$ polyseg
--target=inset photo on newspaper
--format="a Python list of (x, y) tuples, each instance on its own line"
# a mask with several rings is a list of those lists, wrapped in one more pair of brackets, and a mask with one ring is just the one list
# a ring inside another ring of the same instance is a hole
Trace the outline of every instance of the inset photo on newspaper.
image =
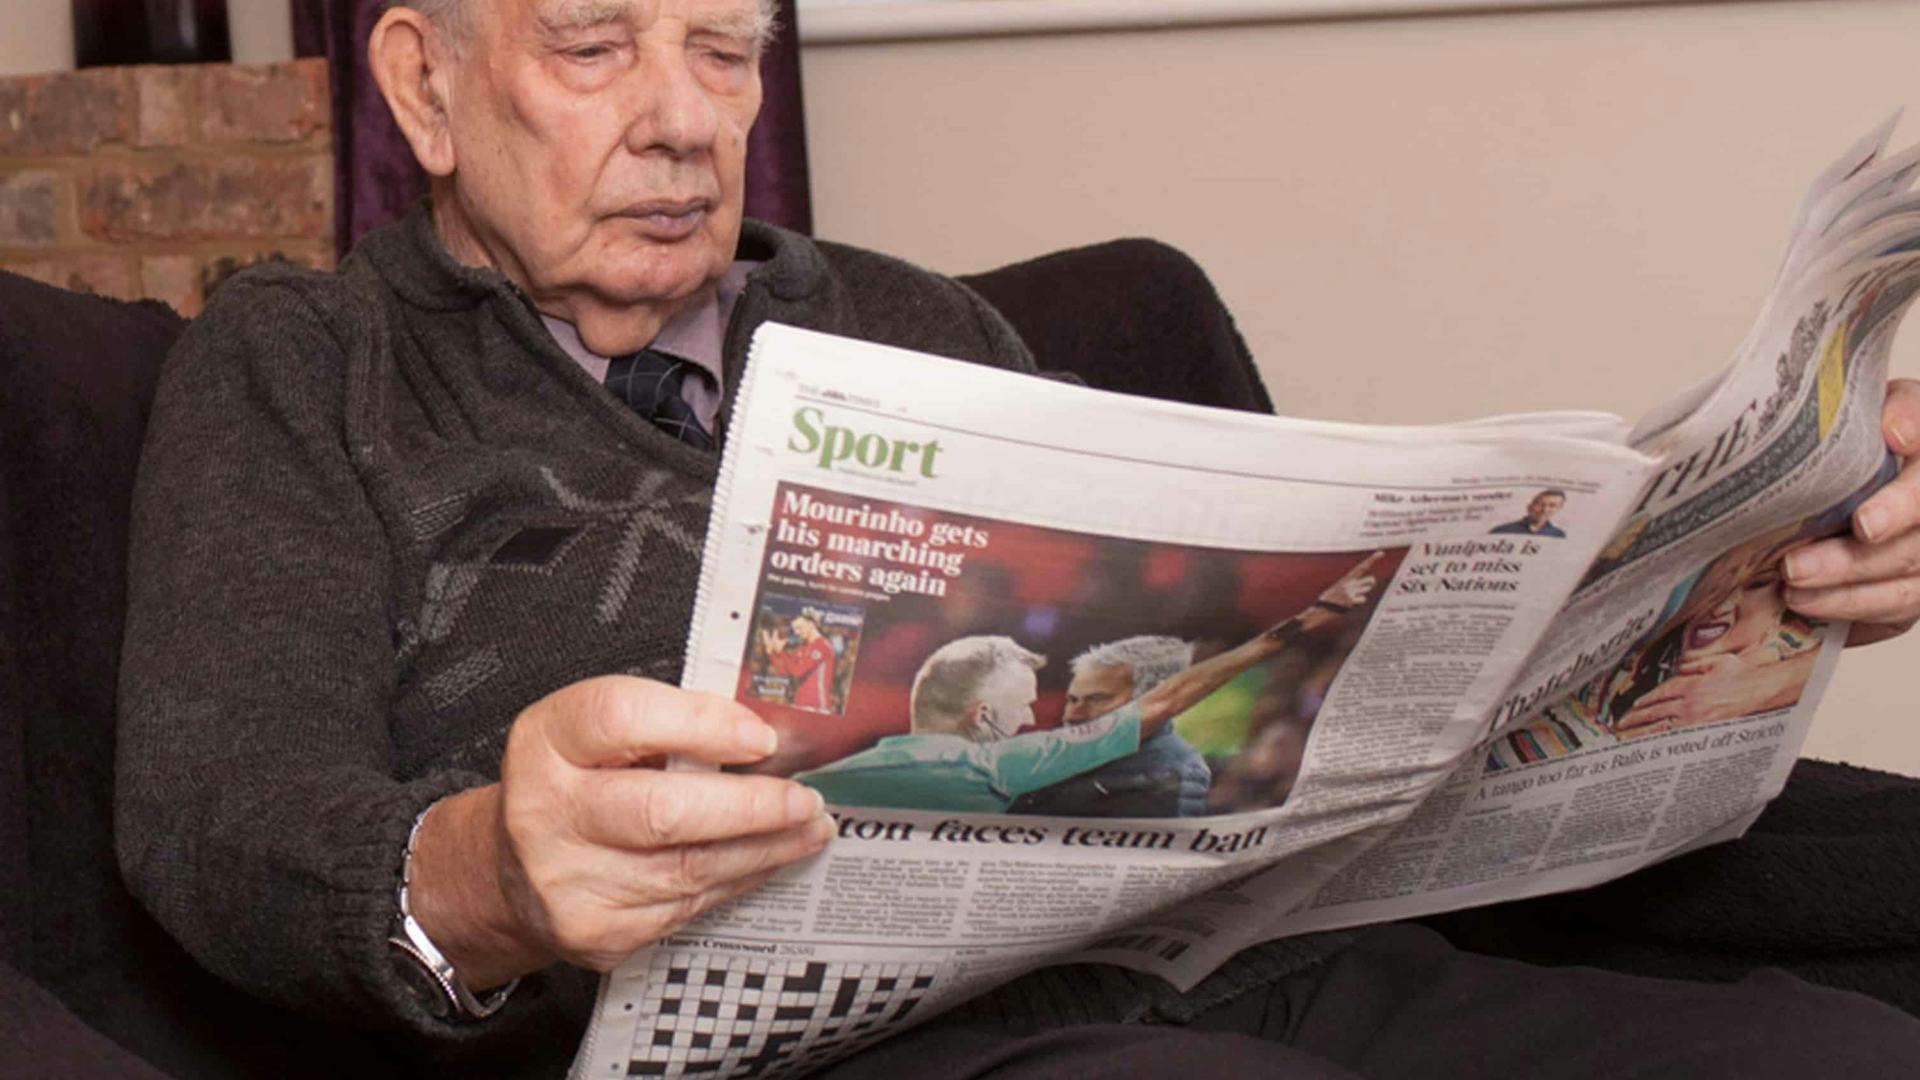
[(843, 714), (857, 657), (865, 609), (860, 606), (765, 593), (759, 599), (745, 670), (750, 698), (816, 713)]
[(1557, 488), (1545, 488), (1534, 493), (1529, 499), (1521, 517), (1496, 526), (1489, 531), (1496, 535), (1521, 535), (1564, 539), (1568, 534), (1553, 519), (1565, 506), (1568, 499), (1567, 491)]
[(1407, 549), (1301, 553), (1240, 551), (1116, 538), (982, 518), (783, 483), (777, 489), (737, 697), (780, 730), (779, 753), (754, 769), (794, 776), (840, 806), (1079, 817), (1175, 817), (1233, 813), (1280, 806), (1291, 792), (1313, 723)]
[(1862, 491), (1826, 511), (1762, 534), (1734, 547), (1674, 585), (1654, 626), (1613, 666), (1543, 712), (1538, 719), (1495, 740), (1488, 749), (1486, 771), (1499, 772), (1668, 732), (1773, 713), (1797, 705), (1813, 676), (1827, 624), (1788, 609), (1780, 567), (1785, 553), (1802, 544), (1844, 531), (1854, 508), (1885, 479), (1877, 478)]

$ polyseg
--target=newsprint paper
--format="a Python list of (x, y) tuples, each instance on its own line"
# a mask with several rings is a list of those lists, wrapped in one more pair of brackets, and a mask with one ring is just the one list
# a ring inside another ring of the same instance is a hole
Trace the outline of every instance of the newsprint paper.
[(1890, 121), (1823, 174), (1800, 206), (1773, 292), (1729, 365), (1633, 426), (1599, 413), (1552, 413), (1425, 427), (1357, 426), (1235, 413), (1127, 397), (773, 325), (756, 334), (716, 493), (684, 685), (734, 696), (780, 730), (777, 758), (755, 768), (806, 781), (828, 797), (840, 830), (826, 852), (637, 954), (606, 980), (575, 1076), (789, 1076), (813, 1069), (1039, 965), (1082, 960), (1124, 965), (1188, 988), (1249, 943), (1589, 885), (1741, 832), (1784, 783), (1847, 631), (1785, 610), (1776, 567), (1788, 547), (1845, 529), (1853, 505), (1892, 471), (1878, 423), (1892, 331), (1920, 283), (1920, 149), (1886, 155)]

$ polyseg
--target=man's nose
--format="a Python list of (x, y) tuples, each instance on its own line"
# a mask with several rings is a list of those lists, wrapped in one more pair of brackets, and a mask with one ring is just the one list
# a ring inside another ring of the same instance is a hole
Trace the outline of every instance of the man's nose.
[(641, 66), (639, 84), (635, 91), (639, 99), (634, 121), (628, 128), (628, 144), (635, 154), (662, 148), (678, 157), (705, 152), (715, 143), (721, 114), (705, 88), (691, 69), (692, 59), (683, 49), (665, 47), (650, 51)]

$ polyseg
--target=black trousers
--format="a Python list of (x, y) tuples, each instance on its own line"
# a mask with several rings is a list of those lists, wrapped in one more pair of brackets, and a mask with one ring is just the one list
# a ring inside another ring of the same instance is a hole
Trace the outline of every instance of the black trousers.
[(1421, 1080), (1599, 1078), (1700, 1080), (1704, 1078), (1920, 1079), (1920, 1019), (1861, 995), (1815, 986), (1780, 972), (1766, 970), (1731, 985), (1640, 978), (1585, 968), (1549, 968), (1462, 952), (1428, 929), (1398, 924), (1372, 929), (1330, 963), (1236, 1000), (1184, 1027), (1095, 1025), (1022, 1036), (937, 1022), (890, 1040), (822, 1074), (826, 1080), (969, 1080), (1050, 1080), (1073, 1077), (1252, 1077), (1292, 1080)]

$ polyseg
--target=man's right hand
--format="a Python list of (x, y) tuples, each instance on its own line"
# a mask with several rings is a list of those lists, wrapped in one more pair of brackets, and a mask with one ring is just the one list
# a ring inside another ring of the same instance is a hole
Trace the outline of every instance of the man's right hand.
[(474, 990), (487, 988), (560, 960), (604, 972), (708, 909), (754, 888), (783, 866), (821, 851), (834, 832), (817, 793), (799, 784), (775, 777), (664, 769), (669, 756), (718, 765), (751, 763), (775, 748), (775, 732), (745, 707), (717, 695), (693, 693), (638, 678), (611, 676), (574, 683), (526, 708), (510, 730), (499, 783), (457, 794), (434, 806), (416, 841), (409, 901), (422, 928)]

